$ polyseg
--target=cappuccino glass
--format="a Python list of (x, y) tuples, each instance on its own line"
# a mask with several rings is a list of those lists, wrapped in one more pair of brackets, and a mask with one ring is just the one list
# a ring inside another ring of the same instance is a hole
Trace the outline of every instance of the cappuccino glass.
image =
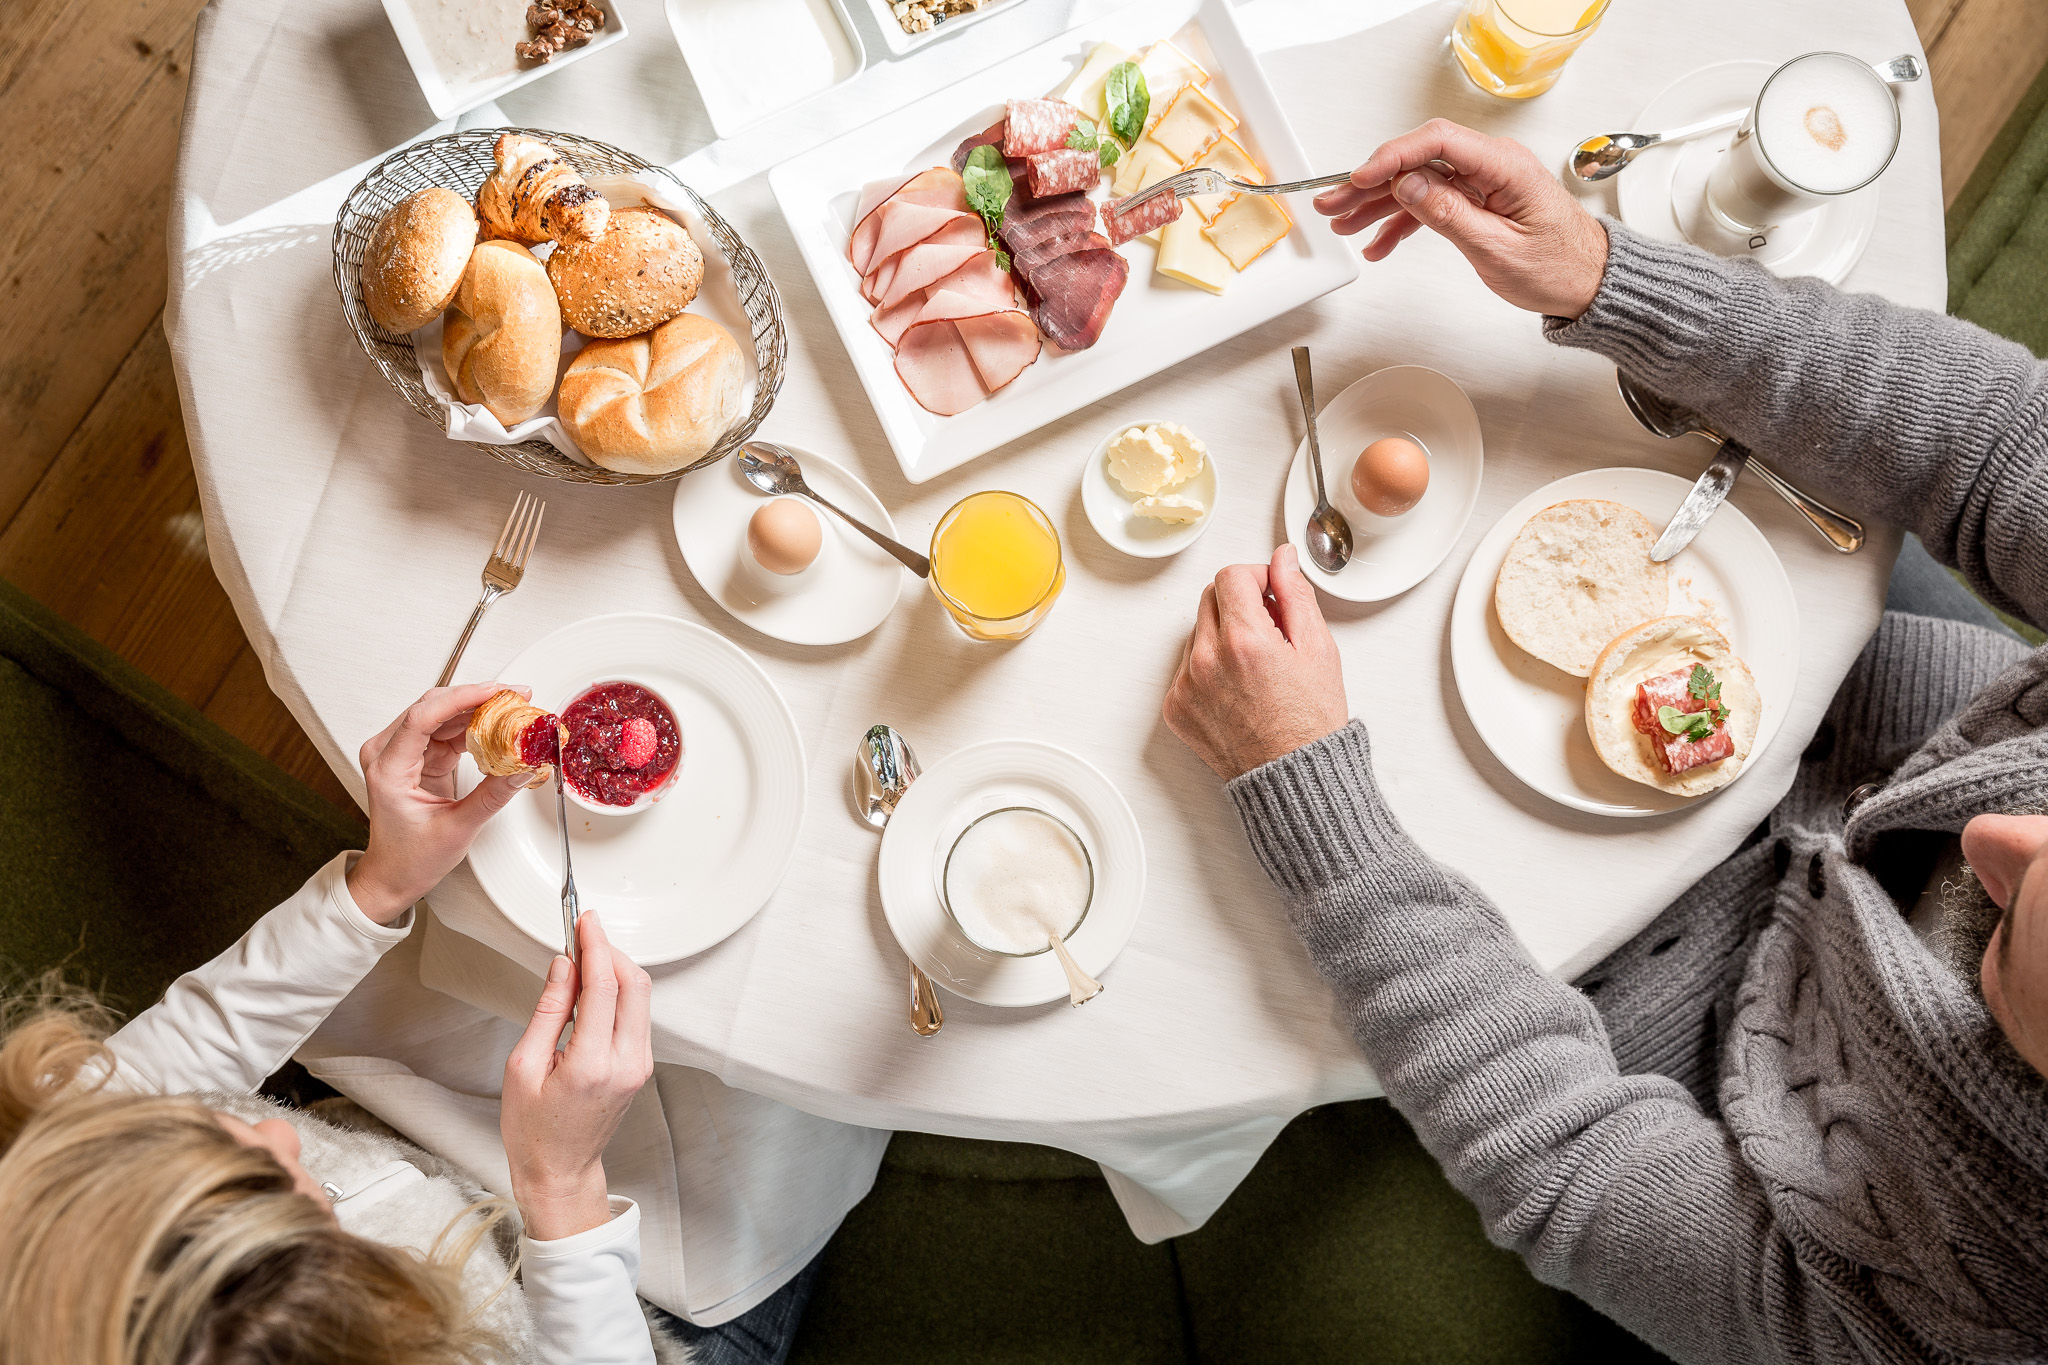
[(1876, 180), (1889, 165), (1900, 142), (1901, 119), (1891, 88), (1866, 62), (1840, 52), (1815, 52), (1788, 60), (1767, 80), (1706, 184), (1706, 208), (1721, 227), (1739, 236), (1756, 237), (1829, 198), (1858, 190)]

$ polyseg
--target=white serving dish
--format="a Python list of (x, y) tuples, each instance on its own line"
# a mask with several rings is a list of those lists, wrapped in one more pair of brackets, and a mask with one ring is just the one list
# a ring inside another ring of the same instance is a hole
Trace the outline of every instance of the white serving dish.
[[(1451, 659), (1458, 692), (1471, 724), (1499, 762), (1532, 789), (1567, 806), (1603, 816), (1642, 817), (1674, 812), (1713, 798), (1680, 796), (1621, 777), (1600, 762), (1583, 720), (1585, 681), (1525, 653), (1505, 635), (1493, 607), (1494, 586), (1511, 540), (1533, 514), (1560, 501), (1603, 498), (1637, 509), (1659, 528), (1666, 525), (1692, 486), (1690, 481), (1660, 471), (1625, 467), (1584, 471), (1537, 489), (1504, 513), (1477, 545), (1455, 595), (1450, 622)], [(1702, 615), (1721, 628), (1754, 677), (1764, 713), (1738, 783), (1758, 762), (1791, 708), (1801, 662), (1798, 606), (1782, 563), (1761, 531), (1732, 503), (1723, 503), (1688, 547), (1671, 561), (1669, 614)]]
[(1013, 7), (1022, 0), (991, 0), (978, 10), (952, 17), (930, 30), (918, 33), (910, 33), (903, 30), (894, 13), (891, 0), (866, 0), (882, 34), (884, 42), (893, 56), (900, 56), (949, 36), (997, 12)]
[(1120, 248), (1131, 264), (1130, 280), (1096, 346), (1074, 355), (1049, 351), (1006, 388), (958, 416), (937, 418), (915, 403), (894, 370), (894, 352), (874, 330), (846, 250), (861, 185), (914, 168), (947, 163), (958, 142), (996, 119), (1006, 98), (1041, 96), (1064, 85), (1097, 41), (1112, 41), (1133, 50), (1168, 37), (1213, 73), (1210, 89), (1243, 119), (1237, 136), (1277, 180), (1307, 178), (1312, 172), (1253, 52), (1247, 47), (1224, 0), (1145, 0), (1048, 42), (784, 163), (769, 173), (772, 188), (905, 475), (914, 484), (931, 478), (1295, 308), (1356, 278), (1357, 261), (1348, 241), (1324, 229), (1304, 196), (1292, 196), (1293, 231), (1247, 269), (1221, 298), (1154, 275), (1155, 248), (1139, 239)]
[(866, 52), (842, 0), (666, 0), (666, 16), (717, 136), (727, 138), (777, 112), (803, 102), (859, 75), (865, 64)]
[[(450, 84), (434, 61), (427, 39), (408, 0), (383, 0), (383, 7), (422, 92), (437, 119), (447, 119), (497, 99), (540, 78), (624, 40), (629, 34), (622, 15), (609, 4), (600, 5), (606, 11), (606, 26), (586, 45), (556, 54), (550, 61), (529, 67), (516, 66), (501, 76)], [(518, 41), (526, 38), (522, 5)], [(508, 41), (507, 56), (512, 58)]]
[(1091, 524), (1107, 545), (1138, 558), (1158, 558), (1175, 554), (1193, 544), (1215, 519), (1221, 495), (1221, 481), (1213, 451), (1205, 456), (1201, 472), (1173, 491), (1199, 499), (1207, 510), (1193, 523), (1175, 524), (1140, 516), (1135, 509), (1135, 498), (1108, 473), (1109, 444), (1131, 428), (1157, 425), (1166, 419), (1122, 423), (1108, 432), (1091, 452), (1081, 474), (1082, 505)]

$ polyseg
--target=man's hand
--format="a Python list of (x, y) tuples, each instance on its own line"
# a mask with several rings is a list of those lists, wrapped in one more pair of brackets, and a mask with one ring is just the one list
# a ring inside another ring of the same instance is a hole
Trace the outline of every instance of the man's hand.
[[(631, 1103), (651, 1075), (650, 977), (606, 940), (595, 912), (578, 917), (579, 970), (565, 955), (556, 955), (528, 1028), (507, 1059), (501, 1104), (501, 1129), (514, 1193), (530, 1238), (556, 1241), (604, 1224), (611, 1218), (602, 1154)], [(575, 1028), (567, 1047), (557, 1048), (574, 1006)]]
[(390, 924), (431, 889), (465, 856), (479, 828), (523, 787), (519, 778), (487, 777), (466, 798), (456, 799), (453, 773), (464, 750), (463, 735), (473, 709), (503, 688), (499, 683), (486, 683), (433, 689), (362, 747), (359, 758), (366, 778), (370, 834), (366, 853), (347, 874), (347, 886), (358, 907), (379, 924)]
[(1282, 544), (1269, 565), (1237, 565), (1224, 569), (1203, 593), (1194, 632), (1164, 699), (1163, 716), (1169, 728), (1225, 781), (1335, 732), (1349, 721), (1338, 650), (1316, 602), (1314, 588), (1300, 571), (1293, 546)]
[[(1362, 253), (1370, 262), (1384, 259), (1405, 238), (1425, 224), (1454, 243), (1493, 292), (1517, 307), (1552, 316), (1577, 319), (1590, 306), (1603, 277), (1608, 249), (1605, 230), (1526, 147), (1512, 140), (1490, 137), (1441, 118), (1383, 145), (1351, 174), (1351, 184), (1323, 192), (1313, 203), (1339, 234), (1353, 234), (1378, 221), (1383, 224)], [(1427, 168), (1433, 159), (1455, 168), (1455, 180)]]

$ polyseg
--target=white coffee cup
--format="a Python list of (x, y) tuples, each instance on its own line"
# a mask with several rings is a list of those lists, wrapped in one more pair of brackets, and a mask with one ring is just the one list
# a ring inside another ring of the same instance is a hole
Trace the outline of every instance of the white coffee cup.
[(1901, 119), (1892, 89), (1866, 62), (1839, 52), (1812, 52), (1782, 64), (1764, 84), (1727, 150), (1721, 155), (1706, 183), (1706, 208), (1716, 224), (1730, 233), (1754, 241), (1787, 219), (1833, 197), (1853, 192), (1875, 181), (1890, 164), (1901, 138)]

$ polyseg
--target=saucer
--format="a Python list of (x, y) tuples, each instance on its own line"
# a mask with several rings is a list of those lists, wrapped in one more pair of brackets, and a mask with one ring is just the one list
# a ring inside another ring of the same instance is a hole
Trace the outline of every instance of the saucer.
[[(908, 574), (901, 564), (829, 510), (810, 503), (823, 528), (819, 558), (806, 570), (777, 583), (746, 555), (745, 540), (749, 518), (771, 498), (746, 481), (733, 458), (679, 480), (672, 511), (675, 536), (690, 572), (718, 604), (740, 621), (773, 638), (804, 645), (836, 644), (862, 637), (880, 625), (894, 607)], [(806, 480), (819, 494), (886, 535), (897, 536), (892, 518), (875, 494), (842, 465), (803, 447), (781, 442), (801, 464)]]
[[(1476, 507), (1483, 469), (1483, 442), (1478, 415), (1463, 390), (1447, 376), (1422, 366), (1396, 366), (1376, 371), (1354, 382), (1318, 411), (1317, 428), (1330, 501), (1347, 519), (1353, 533), (1353, 556), (1338, 574), (1329, 574), (1312, 563), (1305, 542), (1305, 527), (1314, 504), (1305, 436), (1288, 473), (1283, 500), (1287, 536), (1297, 549), (1302, 572), (1321, 589), (1338, 598), (1362, 602), (1382, 600), (1408, 590), (1434, 570), (1458, 540)], [(1382, 517), (1367, 511), (1352, 492), (1350, 474), (1366, 445), (1386, 436), (1405, 436), (1423, 448), (1430, 462), (1430, 483), (1419, 504), (1400, 517)]]
[(1087, 914), (1066, 945), (1083, 970), (1099, 979), (1125, 946), (1142, 912), (1146, 874), (1143, 841), (1138, 822), (1123, 796), (1099, 770), (1066, 750), (1037, 741), (1008, 739), (985, 742), (954, 752), (932, 766), (906, 791), (884, 831), (878, 862), (878, 880), (884, 913), (893, 935), (909, 957), (940, 987), (970, 1000), (994, 1006), (1023, 1007), (1067, 999), (1070, 987), (1055, 954), (1009, 957), (975, 946), (952, 920), (942, 904), (935, 868), (967, 819), (1001, 806), (1033, 806), (1065, 822), (1081, 840), (1095, 869), (1094, 892)]
[[(1661, 240), (1693, 243), (1720, 255), (1750, 259), (1783, 278), (1809, 274), (1837, 284), (1861, 258), (1875, 231), (1879, 182), (1847, 194), (1830, 197), (1811, 210), (1788, 219), (1755, 248), (1714, 222), (1705, 209), (1705, 185), (1716, 163), (1735, 137), (1735, 127), (1676, 144), (1650, 147), (1638, 154), (1616, 181), (1620, 217), (1629, 227)], [(1757, 59), (1709, 65), (1686, 74), (1652, 99), (1631, 126), (1642, 129), (1669, 128), (1706, 119), (1750, 104), (1778, 64)]]
[(1122, 423), (1109, 432), (1090, 454), (1081, 474), (1083, 507), (1096, 532), (1112, 547), (1135, 557), (1152, 558), (1175, 554), (1198, 540), (1216, 515), (1221, 484), (1213, 450), (1204, 459), (1202, 472), (1171, 492), (1188, 494), (1200, 500), (1208, 510), (1195, 522), (1183, 524), (1166, 523), (1136, 514), (1135, 497), (1114, 480), (1107, 470), (1107, 451), (1112, 441), (1133, 428), (1160, 424), (1156, 420)]

